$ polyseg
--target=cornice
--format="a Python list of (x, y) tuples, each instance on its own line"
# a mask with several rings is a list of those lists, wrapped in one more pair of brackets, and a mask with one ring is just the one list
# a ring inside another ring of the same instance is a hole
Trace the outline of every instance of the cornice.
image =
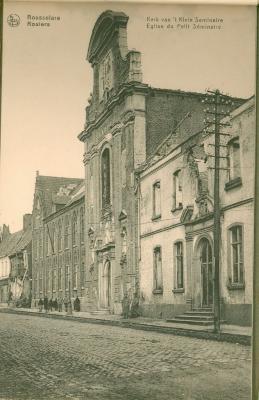
[(85, 129), (78, 135), (78, 139), (83, 142), (90, 136), (93, 130), (98, 128), (103, 122), (112, 112), (116, 105), (120, 104), (123, 99), (127, 96), (131, 95), (135, 93), (140, 93), (144, 95), (147, 95), (149, 91), (149, 87), (147, 84), (137, 83), (129, 83), (123, 84), (119, 90), (114, 96), (110, 98), (105, 108), (102, 113), (98, 116), (96, 120), (89, 123)]

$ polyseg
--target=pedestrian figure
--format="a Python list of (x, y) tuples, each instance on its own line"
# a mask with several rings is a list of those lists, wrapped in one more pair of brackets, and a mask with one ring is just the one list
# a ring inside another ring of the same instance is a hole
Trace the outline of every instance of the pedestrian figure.
[(69, 311), (68, 310), (68, 299), (66, 296), (64, 300), (65, 312)]
[(58, 311), (58, 304), (57, 299), (56, 297), (52, 304), (55, 311)]
[(43, 302), (45, 313), (47, 313), (48, 312), (49, 306), (48, 298), (46, 297), (45, 296)]
[(61, 312), (62, 312), (62, 307), (63, 301), (61, 297), (59, 297), (58, 300), (58, 311)]
[(43, 301), (42, 298), (40, 298), (38, 304), (39, 308), (39, 312), (42, 312), (43, 305)]
[(48, 307), (49, 305), (49, 311), (52, 311), (53, 305), (53, 303), (52, 296), (49, 301)]
[(78, 295), (74, 301), (74, 310), (78, 312), (80, 311), (80, 301), (78, 297)]
[(130, 302), (127, 294), (126, 292), (125, 294), (122, 301), (122, 306), (123, 318), (128, 319), (130, 306)]
[(131, 305), (130, 316), (134, 318), (139, 316), (139, 300), (138, 295), (135, 291), (134, 295)]
[(68, 300), (67, 309), (67, 315), (72, 315), (72, 303), (70, 299)]

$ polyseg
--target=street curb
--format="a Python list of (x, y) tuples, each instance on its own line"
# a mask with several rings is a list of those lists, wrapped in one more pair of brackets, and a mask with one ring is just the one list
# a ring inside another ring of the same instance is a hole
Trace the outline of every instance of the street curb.
[(234, 343), (249, 346), (251, 345), (251, 337), (247, 335), (241, 335), (228, 333), (224, 333), (216, 334), (211, 332), (205, 331), (199, 331), (195, 330), (171, 327), (161, 326), (144, 323), (135, 322), (122, 320), (109, 320), (92, 318), (78, 317), (66, 315), (51, 314), (47, 314), (38, 312), (33, 312), (21, 310), (7, 309), (0, 309), (0, 313), (5, 313), (21, 315), (39, 316), (39, 317), (59, 319), (72, 321), (76, 321), (82, 323), (86, 323), (103, 325), (114, 326), (133, 329), (138, 330), (148, 331), (160, 333), (169, 334), (180, 336), (193, 337), (199, 339), (212, 340), (216, 341)]

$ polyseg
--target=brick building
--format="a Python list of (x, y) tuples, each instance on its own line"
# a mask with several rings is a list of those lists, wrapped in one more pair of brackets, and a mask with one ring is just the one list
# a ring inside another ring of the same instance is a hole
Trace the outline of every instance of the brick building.
[[(213, 151), (214, 135), (209, 134), (204, 137), (204, 132), (200, 132), (184, 141), (178, 135), (178, 140), (169, 136), (166, 142), (157, 151), (156, 155), (139, 170), (140, 234), (139, 269), (142, 313), (147, 316), (168, 318), (180, 322), (201, 323), (201, 317), (206, 316), (204, 323), (213, 323), (213, 249), (214, 165)], [(252, 98), (231, 112), (230, 120), (233, 127), (227, 129), (227, 135), (221, 137), (220, 203), (221, 207), (220, 276), (221, 318), (228, 323), (251, 326), (252, 314), (254, 220), (255, 137), (255, 99)], [(188, 311), (203, 308), (207, 313), (197, 313)]]
[[(127, 45), (127, 27), (128, 17), (124, 13), (107, 11), (100, 15), (93, 29), (86, 58), (93, 68), (93, 91), (86, 109), (86, 119), (84, 130), (79, 134), (79, 138), (84, 144), (84, 156), (86, 195), (85, 199), (86, 219), (86, 231), (89, 239), (86, 244), (86, 259), (87, 289), (86, 308), (91, 309), (101, 309), (120, 314), (123, 294), (127, 291), (130, 295), (139, 290), (139, 273), (138, 269), (139, 255), (139, 222), (138, 199), (136, 195), (137, 184), (135, 180), (134, 171), (155, 153), (156, 149), (169, 135), (177, 133), (183, 140), (203, 129), (204, 107), (202, 101), (204, 94), (153, 88), (142, 82), (141, 55), (138, 51), (129, 51)], [(243, 102), (239, 99), (235, 99), (236, 106)]]
[(84, 186), (82, 179), (57, 177), (43, 176), (37, 174), (35, 188), (33, 207), (32, 242), (32, 289), (33, 305), (36, 306), (39, 298), (46, 296), (50, 298), (64, 297), (68, 295), (72, 298), (76, 295), (83, 295), (84, 279)]

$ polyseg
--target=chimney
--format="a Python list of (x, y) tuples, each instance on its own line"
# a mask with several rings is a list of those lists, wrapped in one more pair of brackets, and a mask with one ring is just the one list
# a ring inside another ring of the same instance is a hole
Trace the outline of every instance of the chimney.
[(5, 240), (10, 234), (9, 226), (8, 226), (4, 224), (3, 223), (2, 236), (2, 240)]
[(29, 228), (31, 227), (32, 223), (32, 214), (24, 214), (23, 217), (23, 230), (25, 231)]

